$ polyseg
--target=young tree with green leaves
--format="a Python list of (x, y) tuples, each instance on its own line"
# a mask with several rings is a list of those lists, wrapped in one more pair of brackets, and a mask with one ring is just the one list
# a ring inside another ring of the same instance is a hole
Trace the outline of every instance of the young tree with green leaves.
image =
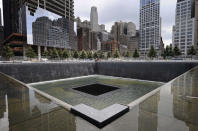
[(150, 51), (149, 49), (148, 57), (152, 58), (152, 59), (156, 57), (157, 55), (157, 53), (155, 49), (154, 50), (154, 46), (151, 46)]
[(138, 58), (140, 56), (138, 50), (136, 48), (133, 54), (133, 57), (136, 58)]
[(93, 59), (93, 55), (91, 51), (88, 51), (87, 54), (88, 59)]
[(105, 57), (105, 55), (103, 51), (100, 51), (99, 56), (100, 59), (104, 59)]
[(169, 56), (173, 57), (174, 56), (174, 52), (172, 46), (173, 45), (170, 45), (169, 52)]
[(128, 50), (125, 54), (124, 56), (127, 58), (131, 57), (130, 51)]
[(112, 56), (112, 52), (108, 52), (107, 54), (107, 58), (111, 58)]
[(181, 51), (179, 49), (177, 45), (176, 45), (173, 50), (174, 50), (174, 56), (180, 56), (181, 55)]
[(55, 59), (59, 57), (59, 56), (58, 52), (56, 48), (53, 48), (51, 56), (52, 59)]
[(195, 48), (194, 47), (193, 45), (188, 51), (188, 55), (191, 55), (191, 57), (195, 55), (196, 55), (197, 52)]
[(9, 45), (5, 45), (3, 48), (2, 55), (3, 57), (9, 60), (10, 60), (10, 58), (14, 57), (14, 53), (12, 49), (11, 49)]
[(49, 54), (48, 55), (51, 59), (53, 52), (53, 50), (51, 49), (49, 49)]
[(64, 50), (60, 49), (58, 50), (58, 54), (61, 60), (63, 57), (63, 51)]
[(169, 51), (170, 53), (170, 48), (167, 44), (165, 51), (164, 52), (165, 57), (166, 57), (170, 56)]
[(49, 54), (48, 50), (45, 50), (42, 55), (44, 57), (48, 57), (49, 55)]
[(119, 58), (120, 56), (120, 52), (116, 49), (115, 53), (114, 54), (114, 58)]
[(29, 47), (26, 52), (26, 55), (27, 57), (33, 59), (31, 58), (35, 58), (36, 54), (34, 50), (33, 51), (32, 47)]
[(68, 59), (70, 56), (69, 51), (66, 49), (64, 49), (63, 52), (63, 58)]
[(166, 57), (166, 51), (164, 49), (162, 53), (161, 54), (161, 56), (164, 58), (162, 59), (166, 59), (167, 55)]
[(78, 59), (79, 58), (79, 54), (78, 51), (74, 51), (73, 56), (73, 58)]
[(100, 58), (99, 57), (97, 51), (96, 53), (95, 51), (93, 55), (94, 59)]
[(86, 59), (87, 58), (87, 54), (86, 51), (83, 50), (80, 55), (81, 60), (82, 59)]

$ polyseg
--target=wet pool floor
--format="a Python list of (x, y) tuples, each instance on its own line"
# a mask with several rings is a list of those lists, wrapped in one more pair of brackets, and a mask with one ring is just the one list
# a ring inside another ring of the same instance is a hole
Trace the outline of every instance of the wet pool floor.
[[(157, 88), (161, 86), (162, 84), (163, 83), (156, 82), (140, 81), (131, 79), (127, 79), (115, 77), (103, 76), (87, 76), (89, 77), (75, 78), (77, 79), (68, 80), (64, 80), (56, 82), (50, 83), (35, 84), (31, 85), (33, 87), (53, 96), (73, 106), (80, 104), (84, 104), (100, 110), (117, 103), (118, 104), (126, 105)], [(99, 94), (94, 95), (87, 92), (91, 92), (94, 93), (94, 89), (99, 90), (103, 92), (102, 88), (110, 89), (109, 91)], [(96, 88), (98, 86), (90, 86), (92, 85), (103, 85), (103, 86)], [(78, 86), (81, 90), (75, 90)], [(112, 87), (116, 88), (116, 90), (111, 90)], [(82, 91), (81, 87), (82, 88), (83, 86), (84, 90)]]

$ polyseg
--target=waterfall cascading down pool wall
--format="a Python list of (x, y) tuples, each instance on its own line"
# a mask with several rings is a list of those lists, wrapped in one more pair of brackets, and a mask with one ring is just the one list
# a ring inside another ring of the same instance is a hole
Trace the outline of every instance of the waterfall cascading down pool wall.
[(198, 65), (198, 62), (99, 62), (97, 63), (96, 64), (96, 74), (111, 76), (121, 77), (137, 79), (153, 81), (166, 82), (167, 82), (186, 72), (194, 67)]
[(1, 72), (10, 76), (16, 79), (25, 83), (31, 83), (36, 82), (53, 80), (67, 78), (74, 77), (91, 75), (95, 74), (95, 63), (93, 62), (89, 62), (85, 63), (34, 63), (14, 64), (0, 64), (0, 72)]
[(167, 82), (184, 73), (194, 67), (198, 65), (198, 62), (81, 62), (77, 63), (34, 63), (12, 64), (0, 64), (0, 72), (4, 73), (12, 77), (25, 83), (31, 83), (35, 82), (46, 81), (80, 76), (95, 75), (93, 74), (112, 76), (129, 78), (146, 80), (155, 81)]

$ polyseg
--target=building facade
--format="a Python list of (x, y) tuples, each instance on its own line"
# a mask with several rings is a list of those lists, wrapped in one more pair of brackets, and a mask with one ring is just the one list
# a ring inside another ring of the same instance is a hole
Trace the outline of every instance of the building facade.
[(4, 26), (6, 30), (4, 32), (4, 37), (5, 39), (13, 33), (17, 33), (19, 29), (19, 23), (18, 18), (19, 18), (18, 14), (19, 6), (19, 0), (4, 0), (2, 1), (3, 3), (3, 12), (4, 12), (3, 14)]
[(135, 36), (136, 34), (136, 25), (132, 22), (125, 22), (119, 21), (121, 22), (115, 22), (111, 29), (111, 33), (114, 38), (114, 40), (121, 42), (121, 40), (125, 39), (122, 37), (129, 36), (127, 37)]
[(195, 23), (195, 19), (192, 13), (193, 13), (192, 9), (193, 1), (191, 0), (177, 0), (176, 11), (175, 28), (174, 45), (176, 45), (180, 48), (181, 52), (183, 55), (187, 55), (190, 48), (195, 45), (194, 42), (195, 42), (194, 39), (195, 35), (194, 37), (195, 32), (194, 34)]
[(140, 40), (139, 49), (141, 54), (145, 56), (146, 56), (148, 52), (152, 45), (159, 53), (160, 47), (161, 30), (161, 26), (160, 9), (160, 0), (140, 0), (140, 36)]
[(112, 53), (116, 51), (116, 50), (120, 50), (120, 43), (114, 40), (108, 40), (110, 41), (102, 42), (101, 46), (101, 50), (105, 52), (112, 52)]
[(1, 56), (3, 48), (4, 34), (4, 28), (2, 24), (2, 20), (1, 17), (2, 19), (1, 14), (1, 7), (0, 9), (0, 56)]
[(99, 31), (98, 17), (97, 7), (92, 7), (91, 9), (90, 20), (91, 26), (91, 30), (96, 32)]
[(194, 14), (195, 18), (195, 26), (194, 30), (195, 34), (193, 35), (195, 36), (194, 39), (195, 37), (194, 42), (196, 44), (194, 44), (198, 51), (198, 0), (195, 0), (194, 5), (194, 12), (195, 16)]
[(5, 34), (6, 41), (11, 41), (7, 39), (11, 36), (14, 38), (12, 34), (20, 34), (26, 37), (26, 41), (20, 41), (24, 43), (18, 44), (14, 43), (10, 43), (14, 49), (16, 47), (21, 47), (21, 51), (25, 56), (25, 48), (23, 47), (30, 46), (37, 46), (38, 54), (40, 57), (41, 48), (65, 48), (70, 49), (74, 43), (75, 36), (74, 29), (74, 0), (61, 0), (57, 1), (39, 0), (3, 0), (4, 12), (9, 12), (4, 14), (4, 21), (5, 25), (8, 29)]

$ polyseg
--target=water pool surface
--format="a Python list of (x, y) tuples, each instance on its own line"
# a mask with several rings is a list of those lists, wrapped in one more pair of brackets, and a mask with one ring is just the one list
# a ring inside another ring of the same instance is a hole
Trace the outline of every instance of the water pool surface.
[(141, 81), (137, 80), (105, 76), (89, 76), (91, 77), (75, 78), (77, 79), (67, 80), (63, 80), (55, 82), (44, 83), (40, 84), (35, 84), (31, 85), (31, 86), (51, 95), (69, 104), (74, 106), (82, 103), (95, 108), (98, 109), (103, 109), (107, 107), (116, 103), (119, 104), (126, 105), (157, 88), (161, 86), (163, 84), (158, 82)]

